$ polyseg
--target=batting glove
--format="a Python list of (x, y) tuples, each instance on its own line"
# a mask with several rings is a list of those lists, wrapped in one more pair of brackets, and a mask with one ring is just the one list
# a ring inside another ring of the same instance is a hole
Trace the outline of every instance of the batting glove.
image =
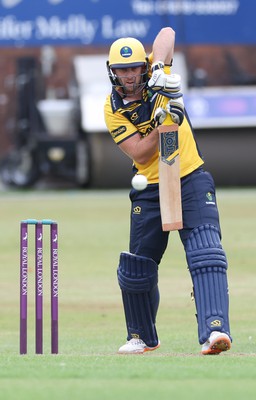
[(156, 127), (157, 126), (161, 125), (164, 121), (166, 117), (167, 113), (167, 111), (160, 107), (158, 107), (155, 112), (154, 115), (154, 119), (156, 123)]
[(184, 117), (184, 107), (183, 96), (181, 92), (180, 93), (180, 97), (176, 98), (170, 99), (167, 104), (166, 107), (167, 112), (170, 114), (173, 121), (173, 122), (179, 124), (177, 125), (181, 125), (183, 121)]
[(151, 68), (152, 74), (152, 75), (148, 82), (148, 86), (153, 90), (157, 91), (162, 89), (164, 85), (165, 81), (164, 64), (162, 61), (158, 61), (158, 62), (153, 63)]
[(166, 91), (168, 93), (176, 93), (181, 90), (180, 89), (181, 78), (180, 75), (176, 74), (165, 74), (164, 69), (164, 63), (160, 61), (157, 62), (152, 64), (152, 75), (148, 82), (148, 86), (153, 90), (156, 91), (163, 90), (161, 91)]

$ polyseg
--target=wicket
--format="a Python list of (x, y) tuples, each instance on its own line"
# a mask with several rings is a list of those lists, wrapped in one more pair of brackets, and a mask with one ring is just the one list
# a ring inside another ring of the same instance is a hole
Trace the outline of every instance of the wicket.
[(35, 354), (43, 354), (43, 225), (50, 226), (50, 246), (51, 294), (51, 354), (58, 354), (58, 227), (57, 222), (47, 219), (40, 220), (32, 219), (22, 220), (20, 226), (20, 354), (27, 354), (27, 306), (28, 284), (28, 225), (35, 225)]

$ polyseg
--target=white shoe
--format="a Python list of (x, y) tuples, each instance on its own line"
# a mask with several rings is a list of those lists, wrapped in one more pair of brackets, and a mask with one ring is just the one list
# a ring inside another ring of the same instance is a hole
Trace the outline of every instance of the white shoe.
[(158, 342), (157, 346), (153, 347), (149, 347), (145, 344), (143, 340), (136, 338), (132, 338), (131, 340), (127, 341), (125, 345), (121, 346), (118, 351), (119, 354), (141, 354), (148, 351), (152, 351), (160, 347), (160, 342)]
[(229, 350), (231, 346), (231, 342), (230, 337), (226, 334), (221, 332), (215, 331), (213, 331), (207, 341), (202, 345), (202, 349), (201, 353), (204, 355), (208, 355), (217, 354), (221, 353), (221, 352)]

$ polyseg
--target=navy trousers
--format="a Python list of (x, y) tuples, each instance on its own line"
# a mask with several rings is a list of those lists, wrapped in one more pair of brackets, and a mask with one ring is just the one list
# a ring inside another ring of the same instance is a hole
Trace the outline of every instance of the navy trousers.
[[(132, 203), (131, 210), (130, 239), (130, 246), (129, 251), (134, 254), (150, 258), (154, 260), (159, 265), (168, 243), (169, 236), (169, 232), (162, 232), (159, 198), (158, 184), (152, 184), (142, 191), (131, 190), (130, 195), (130, 199)], [(193, 229), (201, 225), (208, 224), (215, 225), (220, 232), (219, 216), (215, 193), (215, 185), (211, 174), (200, 167), (192, 173), (181, 179), (182, 208), (183, 212), (183, 229), (178, 232), (185, 248), (188, 236)]]

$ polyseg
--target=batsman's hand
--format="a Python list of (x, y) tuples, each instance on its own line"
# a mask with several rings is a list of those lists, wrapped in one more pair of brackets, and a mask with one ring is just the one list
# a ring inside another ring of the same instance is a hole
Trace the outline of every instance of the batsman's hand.
[(167, 104), (166, 107), (167, 112), (169, 113), (173, 122), (179, 124), (177, 125), (181, 125), (183, 121), (184, 117), (184, 105), (183, 96), (181, 92), (180, 93), (180, 97), (176, 98), (170, 99)]
[(161, 61), (154, 63), (152, 66), (152, 75), (148, 82), (148, 87), (155, 91), (159, 91), (160, 90), (165, 91), (169, 94), (172, 93), (176, 93), (180, 91), (181, 85), (180, 87), (181, 79), (180, 75), (176, 74), (165, 74), (164, 69), (164, 65)]
[(154, 115), (154, 119), (156, 123), (156, 126), (158, 126), (162, 124), (166, 118), (167, 112), (166, 110), (160, 107), (158, 107), (155, 112)]
[(160, 61), (153, 63), (151, 67), (152, 75), (148, 82), (148, 85), (151, 89), (156, 91), (161, 90), (165, 82), (164, 63)]

